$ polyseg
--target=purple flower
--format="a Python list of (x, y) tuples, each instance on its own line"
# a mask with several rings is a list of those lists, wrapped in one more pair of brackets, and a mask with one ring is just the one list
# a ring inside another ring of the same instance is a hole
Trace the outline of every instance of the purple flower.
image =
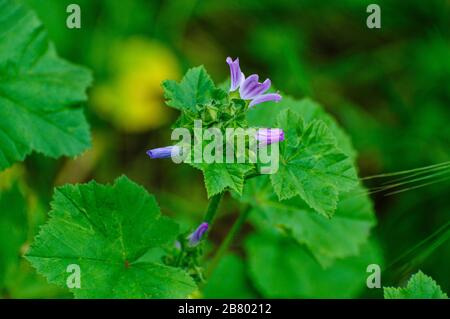
[(243, 73), (241, 72), (239, 64), (239, 58), (237, 58), (234, 62), (229, 56), (225, 61), (229, 64), (231, 77), (231, 83), (230, 92), (232, 92), (236, 90), (240, 85), (244, 79), (245, 78)]
[(268, 145), (274, 143), (280, 142), (284, 140), (284, 132), (282, 129), (276, 128), (262, 128), (257, 130), (256, 140), (258, 140), (260, 146), (261, 145)]
[(165, 147), (157, 148), (149, 150), (146, 152), (149, 157), (153, 159), (162, 158), (168, 158), (174, 156), (176, 156), (180, 154), (180, 147), (178, 146), (169, 146)]
[(204, 222), (200, 224), (195, 231), (188, 236), (189, 244), (189, 246), (193, 247), (198, 245), (202, 237), (208, 229), (209, 226), (207, 222)]
[(251, 100), (248, 107), (251, 107), (257, 104), (269, 101), (273, 101), (277, 102), (281, 100), (281, 95), (277, 93), (265, 93), (270, 89), (271, 83), (270, 79), (266, 79), (263, 83), (259, 82), (259, 76), (256, 74), (250, 75), (249, 77), (245, 78), (244, 74), (241, 72), (238, 57), (234, 62), (229, 56), (226, 60), (230, 67), (231, 79), (230, 93), (236, 90), (239, 88), (239, 94), (242, 99), (247, 100)]

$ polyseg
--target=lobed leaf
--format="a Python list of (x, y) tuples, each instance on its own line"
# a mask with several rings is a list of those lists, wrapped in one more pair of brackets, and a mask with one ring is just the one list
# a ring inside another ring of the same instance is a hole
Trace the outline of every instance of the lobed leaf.
[(364, 189), (361, 185), (349, 192), (341, 194), (334, 217), (330, 219), (315, 213), (302, 199), (297, 196), (288, 200), (280, 201), (272, 191), (268, 177), (260, 177), (247, 182), (241, 200), (253, 206), (252, 220), (260, 229), (277, 229), (280, 233), (293, 238), (298, 242), (305, 245), (323, 267), (328, 267), (338, 258), (358, 255), (361, 246), (368, 240), (371, 228), (375, 225), (376, 221), (371, 201)]
[(263, 127), (276, 127), (278, 114), (286, 110), (289, 110), (299, 115), (303, 120), (307, 124), (313, 121), (320, 120), (324, 122), (335, 137), (338, 147), (347, 155), (353, 159), (356, 157), (356, 153), (349, 137), (339, 125), (333, 117), (326, 113), (322, 106), (309, 98), (305, 98), (298, 100), (284, 94), (283, 93), (283, 98), (279, 103), (269, 102), (264, 103), (264, 106), (252, 108), (247, 115), (248, 121), (250, 126)]
[(283, 129), (285, 133), (285, 142), (281, 144), (279, 169), (276, 173), (271, 175), (271, 181), (275, 191), (280, 200), (288, 199), (298, 195), (312, 208), (319, 213), (328, 217), (332, 216), (337, 206), (339, 193), (351, 190), (357, 185), (357, 174), (351, 158), (346, 155), (338, 148), (334, 137), (323, 121), (313, 121), (305, 125), (299, 115), (289, 110), (284, 110), (278, 116), (278, 127)]
[(90, 139), (89, 128), (81, 108), (77, 105), (86, 100), (86, 89), (92, 81), (90, 72), (84, 68), (72, 64), (58, 57), (52, 45), (48, 41), (46, 32), (35, 14), (17, 1), (0, 0), (0, 67), (0, 170), (7, 168), (15, 162), (23, 160), (32, 150), (54, 158), (62, 156), (75, 156), (89, 148), (91, 143)]
[(385, 299), (448, 299), (447, 295), (443, 293), (439, 285), (430, 277), (419, 271), (410, 278), (405, 288), (384, 287), (383, 290)]
[(181, 269), (167, 266), (160, 262), (146, 260), (144, 256), (167, 245), (172, 245), (178, 234), (178, 225), (168, 218), (161, 216), (159, 208), (154, 197), (150, 195), (142, 188), (125, 177), (121, 177), (112, 185), (101, 185), (94, 182), (81, 185), (69, 185), (58, 188), (55, 193), (49, 222), (42, 227), (26, 256), (33, 266), (51, 282), (64, 287), (68, 278), (67, 267), (72, 264), (79, 265), (81, 272), (81, 287), (71, 289), (76, 298), (178, 298), (185, 297), (196, 288), (191, 277)]
[(203, 66), (193, 68), (189, 69), (179, 84), (173, 80), (167, 80), (163, 82), (164, 95), (167, 100), (166, 103), (170, 106), (179, 110), (195, 111), (195, 107), (199, 104), (206, 104), (211, 101), (211, 100), (216, 88), (212, 80)]

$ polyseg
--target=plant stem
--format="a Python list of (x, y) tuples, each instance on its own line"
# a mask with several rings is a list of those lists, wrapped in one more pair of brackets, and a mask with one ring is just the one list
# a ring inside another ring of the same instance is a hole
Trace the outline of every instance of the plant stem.
[(211, 199), (210, 199), (207, 210), (205, 215), (204, 220), (206, 222), (210, 225), (212, 222), (217, 211), (217, 209), (223, 195), (223, 193), (222, 193), (214, 195)]
[[(206, 212), (203, 221), (207, 223), (208, 223), (209, 227), (211, 227), (212, 222), (218, 210), (218, 207), (222, 197), (223, 197), (223, 193), (222, 193), (214, 195), (210, 198)], [(185, 245), (183, 245), (179, 253), (175, 263), (176, 266), (179, 267), (183, 259), (186, 255), (186, 249)], [(204, 240), (205, 239), (207, 234), (200, 239)]]
[(206, 277), (209, 277), (217, 265), (220, 260), (227, 251), (229, 247), (245, 222), (245, 221), (248, 216), (251, 209), (251, 205), (246, 205), (242, 211), (237, 219), (232, 226), (230, 230), (218, 249), (207, 269), (206, 273)]

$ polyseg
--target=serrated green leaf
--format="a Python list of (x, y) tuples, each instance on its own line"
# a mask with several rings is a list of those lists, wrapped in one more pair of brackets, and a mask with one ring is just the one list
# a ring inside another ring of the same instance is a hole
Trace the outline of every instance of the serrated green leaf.
[(354, 159), (356, 158), (356, 153), (349, 137), (339, 125), (334, 118), (324, 111), (323, 107), (316, 102), (308, 98), (297, 100), (282, 93), (283, 99), (279, 102), (266, 102), (264, 107), (255, 107), (250, 110), (247, 115), (248, 121), (250, 126), (265, 127), (275, 127), (278, 115), (278, 114), (285, 110), (289, 110), (294, 112), (300, 116), (306, 124), (310, 123), (311, 121), (320, 120), (325, 123), (336, 138), (338, 147), (347, 155)]
[(202, 171), (204, 176), (204, 180), (207, 192), (209, 198), (226, 190), (234, 191), (239, 194), (242, 194), (246, 173), (253, 169), (253, 165), (246, 163), (192, 163), (191, 165)]
[(280, 200), (288, 199), (298, 195), (312, 208), (321, 214), (331, 217), (336, 209), (339, 193), (351, 190), (357, 185), (357, 178), (356, 171), (351, 159), (338, 148), (334, 137), (323, 121), (314, 121), (305, 126), (303, 120), (294, 112), (286, 110), (278, 115), (277, 127), (282, 128), (285, 133), (285, 140), (281, 145), (279, 167), (278, 171), (270, 176), (273, 187)]
[(300, 243), (305, 245), (324, 268), (330, 266), (336, 258), (342, 258), (358, 254), (361, 246), (367, 241), (371, 229), (376, 222), (371, 201), (363, 187), (359, 186), (350, 192), (341, 195), (334, 217), (330, 219), (316, 213), (301, 199), (297, 196), (288, 200), (280, 201), (272, 191), (268, 177), (262, 176), (247, 182), (241, 200), (253, 206), (255, 211), (251, 215), (254, 223), (264, 229), (276, 229), (284, 235), (292, 237)]
[(177, 109), (182, 111), (185, 110), (195, 111), (196, 104), (206, 104), (210, 102), (215, 91), (215, 85), (203, 66), (193, 68), (189, 69), (179, 84), (173, 80), (167, 80), (163, 82), (164, 95), (167, 100), (166, 104)]
[(167, 244), (171, 245), (178, 234), (178, 225), (168, 218), (160, 216), (160, 211), (155, 199), (142, 188), (125, 177), (118, 178), (113, 186), (96, 184), (96, 182), (80, 185), (69, 185), (58, 188), (55, 193), (49, 222), (43, 226), (26, 256), (33, 266), (51, 282), (65, 287), (68, 274), (66, 270), (69, 264), (79, 265), (81, 272), (81, 288), (75, 288), (71, 290), (77, 298), (170, 298), (185, 297), (196, 287), (192, 279), (183, 270), (155, 262), (147, 262), (139, 259), (153, 249), (158, 249)]
[(7, 0), (0, 0), (0, 67), (0, 170), (7, 168), (17, 161), (22, 160), (33, 151), (39, 152), (54, 158), (65, 155), (72, 156), (78, 155), (90, 146), (89, 128), (81, 108), (75, 106), (86, 99), (85, 89), (91, 82), (91, 75), (89, 71), (69, 63), (58, 57), (52, 45), (48, 43), (47, 35), (36, 15), (18, 2)]
[(248, 276), (246, 272), (246, 266), (243, 260), (238, 256), (230, 254), (223, 257), (209, 279), (203, 291), (203, 296), (206, 298), (241, 298), (245, 299), (250, 298), (257, 298), (256, 293), (250, 284)]
[(362, 247), (360, 255), (338, 260), (329, 269), (323, 269), (309, 253), (296, 242), (288, 238), (279, 235), (266, 233), (257, 233), (248, 238), (245, 246), (249, 260), (249, 272), (255, 286), (262, 295), (267, 298), (348, 298), (357, 297), (366, 286), (367, 273), (366, 269), (369, 264), (381, 264), (381, 259), (379, 251), (376, 245), (371, 243)]
[(448, 299), (447, 295), (443, 292), (438, 284), (430, 277), (419, 271), (410, 278), (405, 288), (384, 287), (384, 298), (387, 299)]

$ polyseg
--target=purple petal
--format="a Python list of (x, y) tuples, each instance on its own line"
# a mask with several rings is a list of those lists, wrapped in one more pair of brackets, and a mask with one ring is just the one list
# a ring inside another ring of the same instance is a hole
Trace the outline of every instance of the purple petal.
[(269, 93), (267, 94), (259, 95), (250, 102), (249, 107), (265, 102), (272, 101), (278, 102), (279, 101), (282, 99), (281, 95), (276, 93)]
[(250, 95), (248, 93), (257, 86), (258, 86), (258, 80), (259, 78), (257, 74), (253, 74), (246, 78), (240, 87), (239, 94), (240, 92), (240, 97), (243, 99), (251, 99)]
[(263, 129), (258, 129), (257, 133), (256, 138), (259, 142), (260, 147), (261, 146), (268, 145), (274, 143), (280, 142), (284, 140), (284, 132), (282, 129), (276, 128), (261, 128)]
[(232, 92), (236, 90), (241, 84), (244, 79), (244, 74), (241, 72), (239, 64), (239, 58), (238, 58), (234, 61), (230, 58), (232, 57), (227, 57), (226, 61), (228, 64), (230, 68), (230, 73), (231, 81), (230, 92)]
[(271, 84), (271, 83), (270, 79), (266, 79), (263, 83), (258, 83), (250, 88), (249, 89), (247, 94), (248, 98), (248, 99), (252, 99), (264, 93), (270, 88)]
[(262, 83), (258, 82), (258, 75), (255, 74), (250, 76), (245, 80), (241, 86), (240, 91), (240, 95), (242, 99), (249, 100), (255, 98), (260, 95), (264, 93), (269, 89), (271, 85), (271, 80), (267, 79)]
[(193, 233), (188, 236), (189, 244), (190, 246), (194, 246), (198, 245), (201, 239), (205, 233), (208, 229), (209, 226), (208, 223), (204, 222), (202, 223), (201, 223)]
[(157, 148), (149, 150), (146, 152), (149, 157), (153, 159), (162, 158), (167, 158), (181, 154), (180, 153), (180, 147), (178, 146), (169, 146), (165, 147)]

